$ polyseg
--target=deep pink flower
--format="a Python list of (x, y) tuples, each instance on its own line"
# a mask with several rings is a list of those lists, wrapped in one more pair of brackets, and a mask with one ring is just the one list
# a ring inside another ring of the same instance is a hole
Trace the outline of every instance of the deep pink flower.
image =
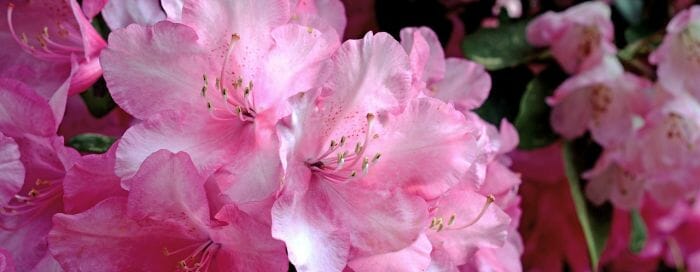
[(0, 248), (0, 271), (7, 272), (15, 272), (15, 268), (14, 263), (12, 256), (9, 252), (4, 249)]
[(541, 47), (549, 46), (555, 58), (565, 71), (571, 74), (578, 73), (598, 65), (606, 55), (614, 54), (616, 49), (613, 43), (614, 34), (612, 22), (610, 18), (611, 11), (608, 5), (599, 1), (592, 1), (583, 3), (569, 8), (565, 11), (560, 13), (549, 11), (533, 20), (527, 27), (527, 39), (532, 45)]
[(289, 129), (283, 129), (282, 155), (287, 164), (283, 191), (273, 208), (273, 236), (286, 242), (292, 264), (302, 271), (328, 270), (335, 271), (343, 269), (348, 259), (360, 258), (400, 250), (414, 243), (423, 229), (429, 224), (427, 206), (424, 199), (436, 198), (459, 182), (470, 166), (474, 143), (471, 127), (463, 115), (445, 103), (429, 98), (415, 98), (408, 55), (394, 39), (384, 33), (370, 34), (363, 39), (346, 41), (331, 59), (330, 72), (334, 76), (317, 92), (310, 92), (297, 98)]
[[(3, 45), (3, 52), (0, 56), (0, 72), (6, 77), (13, 77), (31, 86), (44, 97), (50, 98), (61, 83), (72, 75), (69, 94), (74, 94), (85, 90), (101, 76), (102, 72), (98, 58), (100, 51), (106, 44), (92, 26), (75, 0), (40, 0), (38, 1), (2, 1), (3, 8), (7, 8), (0, 23), (0, 39)], [(76, 70), (71, 73), (73, 62), (77, 63)]]
[(571, 139), (581, 136), (589, 129), (593, 138), (604, 147), (613, 147), (627, 141), (634, 131), (634, 120), (642, 118), (648, 109), (646, 89), (651, 87), (651, 83), (644, 79), (629, 73), (625, 73), (620, 63), (613, 57), (605, 57), (599, 65), (570, 78), (560, 85), (552, 96), (547, 101), (553, 108), (551, 116), (551, 124), (554, 130), (566, 138)]
[(700, 78), (697, 76), (700, 71), (700, 6), (696, 5), (689, 9), (682, 11), (675, 16), (668, 25), (666, 29), (667, 33), (660, 47), (650, 55), (650, 62), (658, 64), (658, 71), (659, 83), (666, 89), (673, 93), (690, 92), (696, 99), (700, 99)]
[[(62, 209), (62, 183), (66, 170), (71, 167), (79, 155), (75, 150), (65, 147), (62, 137), (55, 135), (61, 117), (70, 78), (55, 93), (54, 99), (48, 102), (23, 83), (8, 79), (0, 79), (0, 117), (0, 135), (2, 135), (3, 167), (3, 181), (0, 212), (0, 244), (12, 253), (18, 271), (48, 271), (57, 265), (47, 253), (46, 235), (51, 227), (51, 216)], [(17, 165), (18, 158), (22, 168)]]
[[(110, 271), (114, 270), (241, 271), (285, 271), (287, 267), (283, 244), (272, 239), (269, 234), (269, 227), (256, 221), (232, 205), (225, 206), (218, 211), (211, 210), (204, 186), (206, 179), (199, 175), (189, 156), (182, 152), (175, 154), (162, 150), (148, 157), (133, 178), (124, 181), (129, 187), (128, 196), (114, 196), (106, 199), (82, 213), (73, 215), (59, 214), (54, 217), (55, 226), (49, 235), (51, 252), (66, 270)], [(118, 186), (118, 182), (111, 183)]]

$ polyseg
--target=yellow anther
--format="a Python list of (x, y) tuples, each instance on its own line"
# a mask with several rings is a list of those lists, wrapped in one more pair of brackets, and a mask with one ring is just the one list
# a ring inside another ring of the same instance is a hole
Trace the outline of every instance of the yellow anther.
[(368, 122), (372, 122), (374, 120), (375, 116), (374, 114), (370, 113), (369, 112), (366, 116)]
[(209, 102), (207, 102), (207, 109), (211, 111), (212, 109), (212, 104)]
[(366, 156), (365, 158), (363, 158), (362, 166), (362, 170), (364, 174), (366, 174), (368, 170), (369, 166), (369, 160)]
[(362, 151), (362, 145), (358, 142), (355, 147), (354, 151), (357, 155), (358, 154)]
[(353, 170), (350, 175), (350, 177), (355, 177), (357, 174), (357, 172)]
[(203, 98), (204, 97), (206, 96), (207, 89), (206, 85), (202, 87), (200, 94)]
[(34, 189), (32, 189), (26, 194), (30, 197), (34, 198), (38, 196), (39, 194), (38, 190), (37, 190), (33, 188)]
[(448, 222), (448, 226), (453, 224), (454, 223), (456, 218), (456, 214), (453, 213), (450, 217), (449, 221)]
[(342, 136), (340, 140), (340, 146), (342, 146), (346, 143), (346, 139), (347, 140), (345, 136)]

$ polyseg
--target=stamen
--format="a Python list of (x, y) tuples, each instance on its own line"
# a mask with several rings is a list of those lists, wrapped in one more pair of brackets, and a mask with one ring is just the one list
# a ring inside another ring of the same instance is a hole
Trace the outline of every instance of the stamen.
[(478, 222), (483, 216), (490, 205), (495, 201), (495, 197), (492, 195), (488, 195), (486, 201), (481, 210), (475, 218), (464, 226), (456, 227), (453, 229), (463, 229), (471, 226)]
[(381, 157), (381, 153), (377, 153), (374, 157), (373, 156), (372, 163), (374, 163)]

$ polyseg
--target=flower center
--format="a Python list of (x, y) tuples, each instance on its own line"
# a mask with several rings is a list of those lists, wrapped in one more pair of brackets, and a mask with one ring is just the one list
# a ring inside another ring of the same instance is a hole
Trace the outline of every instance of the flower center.
[(611, 91), (604, 85), (599, 84), (591, 87), (591, 92), (589, 98), (589, 102), (591, 107), (592, 119), (599, 126), (601, 117), (607, 112), (608, 108), (612, 101), (611, 95)]
[(75, 31), (68, 31), (61, 22), (56, 22), (56, 26), (57, 30), (55, 32), (60, 40), (68, 41), (69, 45), (53, 39), (50, 34), (50, 30), (48, 26), (44, 26), (41, 32), (35, 34), (32, 38), (23, 32), (18, 35), (13, 24), (13, 14), (16, 7), (14, 3), (9, 3), (7, 10), (7, 22), (12, 36), (23, 49), (30, 54), (42, 60), (61, 62), (70, 61), (72, 54), (80, 55), (84, 53), (83, 48), (75, 45), (70, 45), (82, 40), (80, 33)]
[(355, 145), (352, 154), (345, 148), (347, 145), (347, 137), (343, 136), (338, 141), (331, 140), (329, 148), (322, 154), (315, 159), (307, 161), (307, 166), (318, 175), (330, 181), (342, 183), (352, 179), (358, 177), (358, 171), (363, 175), (367, 174), (370, 166), (378, 161), (382, 153), (376, 153), (371, 159), (365, 155), (369, 142), (373, 139), (378, 137), (377, 133), (372, 136), (372, 123), (375, 117), (374, 114), (369, 113), (366, 115), (367, 125), (364, 138), (362, 142), (358, 141)]
[(20, 228), (30, 221), (42, 211), (49, 206), (55, 201), (61, 198), (63, 193), (62, 182), (52, 182), (48, 180), (37, 179), (34, 185), (30, 189), (17, 194), (4, 206), (0, 210), (0, 214), (3, 217), (16, 218), (20, 216), (24, 219), (19, 221), (11, 220), (0, 220), (0, 228), (8, 230), (15, 230)]
[(700, 65), (700, 23), (695, 22), (690, 24), (689, 24), (687, 28), (681, 33), (680, 37), (683, 48), (687, 53), (690, 60), (694, 63)]
[(580, 28), (580, 35), (581, 39), (577, 47), (578, 52), (580, 52), (583, 59), (589, 55), (598, 48), (598, 44), (599, 44), (602, 37), (596, 27), (592, 26), (585, 26)]
[[(225, 120), (233, 119), (232, 116), (243, 121), (253, 121), (256, 115), (254, 98), (252, 94), (253, 88), (253, 80), (244, 85), (244, 79), (240, 77), (233, 77), (228, 81), (226, 75), (227, 64), (236, 43), (241, 38), (236, 34), (232, 34), (226, 50), (219, 76), (215, 79), (214, 88), (220, 96), (222, 103), (212, 103), (208, 96), (209, 94), (210, 83), (206, 74), (203, 75), (203, 85), (200, 91), (200, 95), (205, 99), (207, 108), (214, 118)], [(230, 84), (231, 90), (229, 88), (227, 84)]]
[(434, 217), (431, 222), (429, 229), (433, 229), (437, 232), (441, 231), (445, 229), (452, 230), (459, 230), (467, 228), (475, 224), (483, 217), (487, 210), (490, 206), (495, 200), (495, 196), (491, 195), (488, 195), (485, 202), (477, 216), (470, 221), (463, 225), (457, 226), (455, 224), (457, 218), (457, 214), (453, 213), (446, 221), (444, 217)]
[(184, 247), (174, 251), (170, 251), (167, 247), (162, 248), (164, 256), (172, 256), (181, 254), (193, 248), (189, 255), (177, 262), (176, 271), (208, 271), (210, 265), (217, 252), (221, 247), (221, 245), (210, 240), (203, 243), (197, 243), (190, 245)]
[(666, 138), (670, 141), (677, 141), (685, 145), (687, 145), (688, 149), (692, 149), (694, 147), (693, 143), (690, 138), (691, 134), (691, 130), (690, 125), (683, 116), (675, 113), (669, 113), (665, 121), (665, 134)]

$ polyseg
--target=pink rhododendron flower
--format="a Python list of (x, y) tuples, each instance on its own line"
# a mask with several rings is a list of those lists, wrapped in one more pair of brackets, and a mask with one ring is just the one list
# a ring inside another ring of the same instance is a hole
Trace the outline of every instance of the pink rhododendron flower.
[[(121, 177), (131, 177), (146, 157), (160, 149), (188, 152), (201, 173), (206, 176), (216, 172), (215, 178), (223, 193), (246, 210), (244, 203), (256, 203), (270, 198), (278, 190), (282, 172), (275, 126), (277, 121), (292, 112), (286, 98), (316, 86), (328, 75), (322, 70), (324, 62), (339, 45), (338, 32), (321, 18), (300, 14), (293, 16), (289, 1), (271, 0), (267, 1), (185, 1), (181, 24), (162, 21), (151, 27), (135, 25), (114, 32), (102, 59), (105, 66), (105, 77), (115, 101), (126, 111), (135, 117), (144, 121), (134, 126), (125, 133), (117, 153), (116, 173)], [(333, 19), (332, 26), (342, 26), (337, 19)]]
[(605, 57), (599, 65), (572, 77), (559, 86), (552, 97), (548, 98), (547, 102), (552, 106), (551, 123), (554, 130), (566, 138), (571, 139), (581, 136), (589, 129), (593, 138), (604, 147), (612, 147), (627, 141), (634, 131), (634, 120), (640, 118), (646, 113), (648, 107), (646, 99), (645, 89), (650, 87), (651, 83), (644, 79), (629, 73), (625, 73), (620, 63), (614, 57)]
[(592, 1), (583, 3), (572, 7), (561, 13), (549, 11), (533, 20), (527, 27), (527, 39), (532, 45), (541, 47), (548, 46), (557, 61), (567, 73), (574, 74), (589, 69), (599, 64), (605, 56), (617, 52), (613, 42), (614, 36), (613, 27), (610, 17), (611, 11), (608, 5), (599, 1)]
[(344, 268), (347, 260), (396, 251), (412, 244), (429, 222), (427, 205), (424, 199), (434, 199), (459, 182), (470, 166), (474, 143), (471, 127), (463, 115), (445, 103), (429, 98), (416, 98), (408, 56), (398, 42), (384, 33), (374, 35), (370, 33), (364, 39), (345, 42), (332, 58), (330, 68), (333, 76), (320, 90), (297, 97), (289, 129), (283, 129), (282, 155), (287, 164), (283, 191), (273, 207), (273, 236), (286, 242), (291, 262), (301, 271), (331, 270), (336, 271)]
[(61, 103), (55, 99), (48, 102), (23, 83), (9, 79), (0, 79), (0, 117), (0, 127), (2, 158), (2, 172), (2, 183), (0, 215), (0, 244), (12, 253), (18, 271), (48, 271), (57, 265), (47, 253), (46, 233), (51, 229), (51, 216), (62, 209), (62, 183), (66, 170), (71, 167), (79, 155), (76, 151), (64, 146), (62, 137), (56, 135), (56, 130), (61, 119), (62, 109), (65, 105), (65, 97), (68, 90), (69, 78), (55, 94), (64, 96)]
[(637, 208), (641, 206), (646, 186), (643, 176), (631, 165), (630, 159), (625, 157), (627, 155), (624, 150), (616, 149), (607, 149), (600, 157), (593, 168), (582, 175), (589, 181), (586, 187), (586, 195), (590, 201), (597, 205), (602, 205), (605, 201), (609, 200), (615, 207), (626, 210)]
[(697, 76), (700, 71), (700, 6), (696, 5), (689, 9), (682, 11), (675, 16), (668, 25), (666, 29), (667, 33), (661, 45), (654, 53), (650, 55), (650, 62), (658, 64), (658, 81), (664, 88), (673, 93), (690, 92), (696, 99), (700, 99), (700, 78)]
[[(62, 0), (58, 1), (45, 0), (41, 1), (2, 1), (2, 6), (7, 9), (0, 26), (0, 39), (3, 45), (3, 52), (0, 56), (0, 72), (6, 77), (13, 77), (35, 88), (38, 93), (47, 98), (51, 97), (56, 89), (72, 74), (69, 94), (74, 94), (85, 90), (101, 76), (102, 72), (98, 58), (100, 51), (106, 44), (92, 26), (75, 0)], [(72, 72), (73, 62), (77, 62), (76, 71)]]
[[(73, 215), (58, 214), (54, 219), (55, 226), (49, 237), (52, 253), (66, 270), (117, 270), (240, 271), (281, 271), (287, 268), (283, 244), (269, 237), (269, 228), (253, 219), (232, 205), (225, 206), (218, 211), (211, 210), (204, 186), (206, 179), (198, 173), (189, 156), (182, 152), (175, 154), (162, 150), (148, 157), (133, 178), (124, 181), (129, 184), (128, 196), (111, 196), (84, 212)], [(113, 180), (111, 186), (118, 186), (118, 180)]]

